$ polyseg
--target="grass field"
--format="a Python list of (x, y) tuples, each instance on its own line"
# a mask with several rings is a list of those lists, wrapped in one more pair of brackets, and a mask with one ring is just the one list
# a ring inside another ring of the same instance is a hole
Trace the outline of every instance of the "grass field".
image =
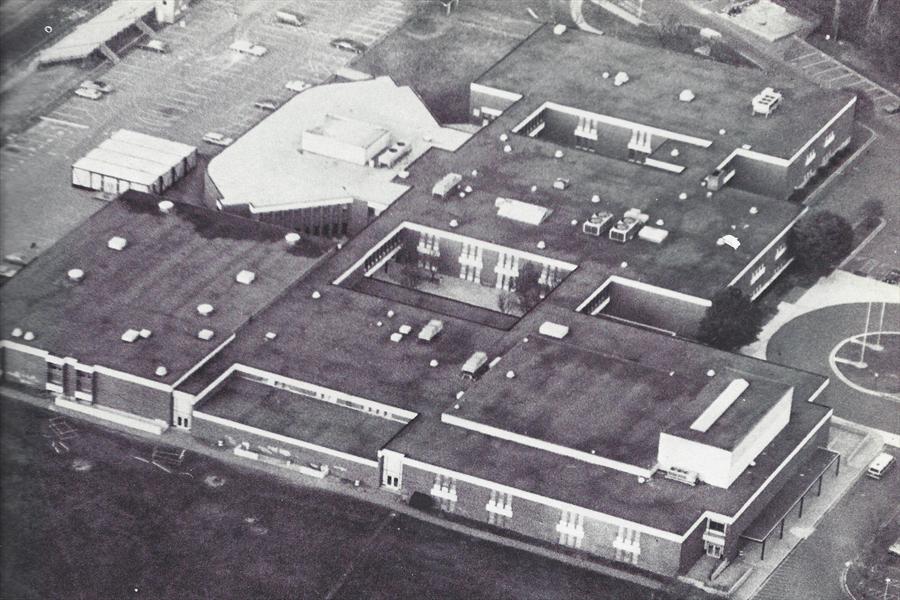
[(469, 84), (500, 59), (533, 31), (540, 23), (530, 20), (524, 3), (508, 2), (503, 11), (489, 5), (486, 10), (469, 2), (460, 3), (460, 8), (448, 17), (442, 12), (439, 3), (418, 3), (418, 12), (398, 31), (365, 54), (353, 67), (373, 75), (391, 75), (399, 85), (410, 85), (420, 95), (437, 119), (443, 123), (458, 123), (468, 121), (468, 108)]
[[(2, 398), (2, 440), (2, 597), (12, 600), (151, 598), (155, 600), (313, 598), (372, 599), (458, 598), (667, 600), (668, 596), (524, 552), (471, 538), (358, 500), (318, 490), (289, 486), (263, 474), (237, 468), (187, 451), (183, 462), (161, 458), (151, 442), (109, 431)], [(150, 463), (155, 457), (169, 472)]]

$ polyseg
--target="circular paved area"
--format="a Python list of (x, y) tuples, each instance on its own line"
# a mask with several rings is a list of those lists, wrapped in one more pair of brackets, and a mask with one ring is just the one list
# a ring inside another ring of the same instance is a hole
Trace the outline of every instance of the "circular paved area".
[[(834, 351), (852, 337), (864, 333), (868, 303), (834, 305), (808, 312), (787, 323), (772, 336), (767, 345), (766, 358), (771, 361), (828, 376), (832, 381), (816, 401), (833, 407), (837, 416), (893, 433), (900, 433), (900, 395), (887, 393), (873, 394), (867, 386), (854, 383), (859, 377), (843, 378), (831, 368), (830, 360), (837, 355)], [(881, 304), (872, 304), (869, 331), (900, 331), (900, 303), (885, 304), (883, 323), (879, 327)], [(888, 373), (879, 373), (880, 377), (896, 375), (900, 367), (888, 367)], [(855, 367), (841, 365), (842, 374)], [(847, 354), (845, 349), (840, 355)]]

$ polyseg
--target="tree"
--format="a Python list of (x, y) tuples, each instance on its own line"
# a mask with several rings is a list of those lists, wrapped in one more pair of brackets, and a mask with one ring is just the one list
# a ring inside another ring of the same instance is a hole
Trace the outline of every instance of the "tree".
[(810, 273), (821, 276), (827, 274), (849, 254), (853, 241), (853, 230), (845, 218), (828, 211), (821, 211), (802, 218), (791, 231), (788, 237), (788, 244), (799, 266)]
[(526, 263), (519, 273), (515, 283), (515, 291), (516, 297), (523, 311), (527, 312), (537, 305), (540, 301), (542, 296), (543, 290), (540, 284), (540, 274), (532, 263)]
[(884, 207), (882, 202), (877, 199), (869, 199), (860, 206), (859, 213), (862, 220), (862, 224), (866, 227), (873, 228), (877, 225), (884, 213)]
[(699, 341), (719, 349), (731, 351), (755, 341), (762, 327), (763, 321), (763, 314), (760, 308), (755, 304), (739, 288), (727, 287), (716, 293), (712, 299), (712, 304), (706, 311), (699, 325), (698, 336)]
[(505, 314), (509, 314), (512, 312), (515, 305), (515, 297), (513, 293), (505, 290), (501, 290), (498, 295), (497, 300), (497, 306), (501, 313)]

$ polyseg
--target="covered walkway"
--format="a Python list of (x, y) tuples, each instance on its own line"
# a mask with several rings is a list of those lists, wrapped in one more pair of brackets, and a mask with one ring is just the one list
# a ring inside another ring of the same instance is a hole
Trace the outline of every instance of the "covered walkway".
[(764, 560), (767, 541), (775, 530), (779, 528), (779, 539), (783, 538), (785, 521), (795, 507), (799, 504), (798, 518), (802, 518), (805, 498), (813, 487), (817, 486), (816, 496), (821, 495), (823, 474), (834, 464), (836, 478), (840, 473), (840, 454), (824, 448), (818, 448), (809, 460), (799, 469), (797, 473), (772, 500), (769, 504), (741, 535), (740, 538), (760, 545), (760, 560)]

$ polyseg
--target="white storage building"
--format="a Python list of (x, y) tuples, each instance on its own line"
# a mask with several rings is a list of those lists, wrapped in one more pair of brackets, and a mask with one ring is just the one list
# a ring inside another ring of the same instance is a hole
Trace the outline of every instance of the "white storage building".
[(124, 129), (117, 131), (108, 139), (72, 165), (72, 186), (118, 194), (131, 189), (144, 192), (161, 193), (183, 177), (197, 163), (197, 151), (195, 147)]

